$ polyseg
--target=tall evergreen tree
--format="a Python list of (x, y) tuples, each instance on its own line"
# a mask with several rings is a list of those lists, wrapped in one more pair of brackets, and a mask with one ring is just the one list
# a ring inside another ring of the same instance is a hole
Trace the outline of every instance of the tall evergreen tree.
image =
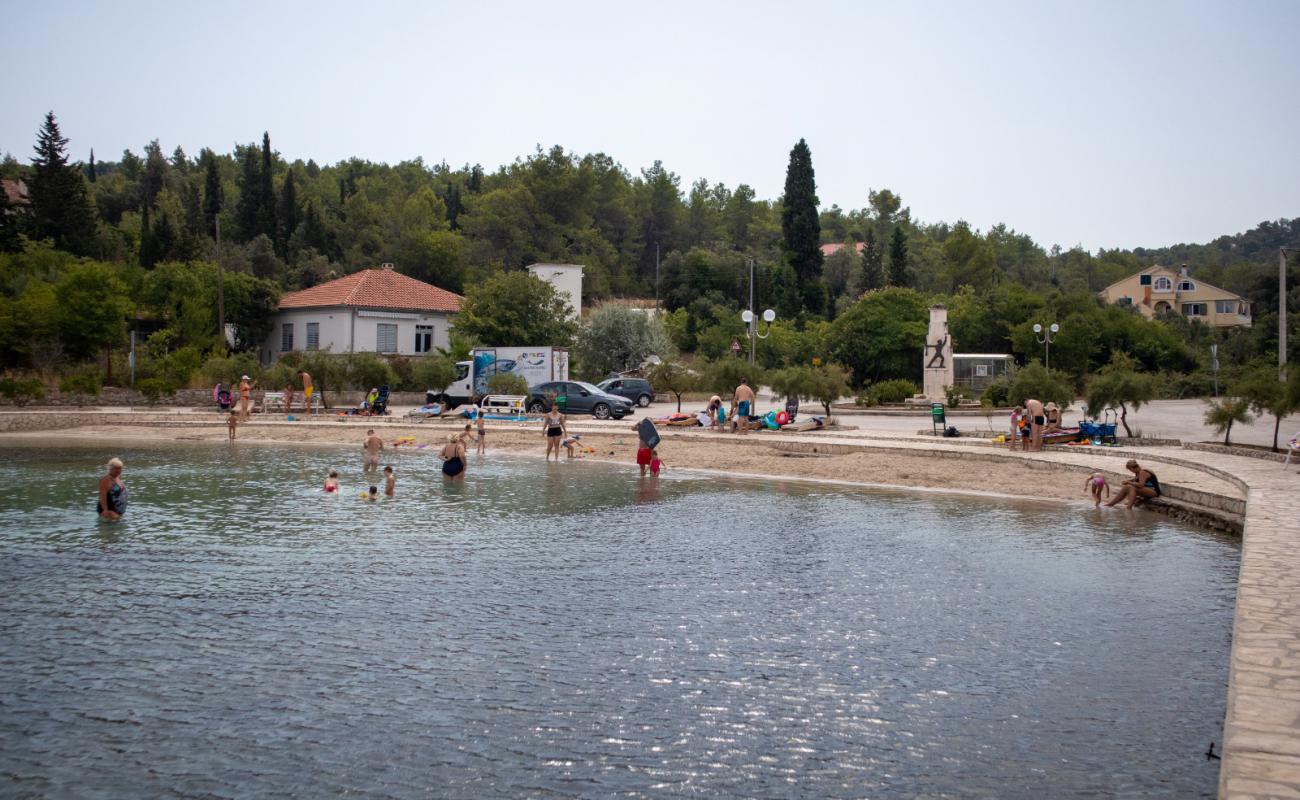
[(96, 248), (96, 212), (90, 200), (81, 169), (68, 163), (66, 155), (67, 139), (62, 136), (55, 117), (52, 111), (47, 114), (38, 138), (29, 183), (30, 217), (32, 232), (37, 239), (51, 238), (57, 247), (79, 255), (91, 255)]
[(908, 238), (901, 226), (895, 225), (892, 231), (890, 246), (890, 265), (889, 282), (891, 286), (906, 287), (911, 285), (911, 280), (909, 266)]
[(90, 182), (93, 183), (97, 182), (96, 166), (95, 158), (93, 148), (90, 151), (88, 170), (87, 176)]
[(155, 204), (158, 195), (166, 184), (169, 165), (162, 153), (159, 141), (155, 139), (146, 146), (146, 154), (144, 176), (144, 203), (151, 206)]
[(330, 256), (332, 249), (329, 242), (328, 234), (314, 200), (309, 199), (305, 207), (303, 225), (303, 243), (305, 247), (315, 249), (319, 254)]
[(467, 187), (471, 194), (477, 194), (481, 192), (484, 173), (481, 165), (476, 164), (470, 169), (467, 183)]
[(257, 147), (250, 144), (244, 149), (240, 182), (240, 195), (237, 205), (237, 219), (242, 240), (247, 241), (256, 237), (260, 231), (259, 224), (261, 216), (259, 208), (259, 191), (261, 182)]
[(148, 269), (153, 267), (159, 258), (153, 235), (150, 208), (150, 204), (146, 203), (141, 206), (140, 213), (140, 236), (138, 257), (141, 265)]
[(279, 226), (278, 246), (282, 258), (288, 259), (289, 241), (298, 227), (299, 221), (299, 210), (293, 169), (291, 166), (287, 172), (280, 199), (280, 208), (278, 216)]
[(224, 201), (224, 193), (216, 154), (209, 149), (205, 149), (201, 154), (200, 159), (205, 162), (205, 178), (203, 200), (203, 208), (207, 235), (215, 237), (215, 230), (216, 220), (222, 209)]
[(823, 259), (820, 247), (820, 225), (814, 173), (810, 150), (803, 138), (790, 151), (782, 208), (782, 249), (785, 260), (794, 270), (800, 285), (800, 294), (805, 298), (804, 309), (818, 313), (823, 313), (825, 289), (820, 290), (822, 308), (817, 308), (819, 297), (815, 285), (820, 283)]
[(273, 186), (273, 160), (270, 146), (269, 133), (264, 132), (261, 154), (261, 162), (258, 204), (259, 219), (258, 230), (274, 241), (277, 236), (277, 214), (276, 203)]
[(189, 174), (190, 163), (188, 158), (182, 147), (178, 145), (173, 152), (171, 160), (171, 166), (177, 173), (183, 176)]
[(459, 216), (464, 210), (459, 184), (453, 181), (448, 181), (446, 192), (444, 199), (447, 210), (447, 217), (450, 229), (458, 231), (459, 227), (457, 220)]
[(882, 248), (872, 227), (867, 228), (862, 255), (862, 272), (860, 287), (862, 291), (870, 291), (882, 288), (885, 284), (885, 280)]

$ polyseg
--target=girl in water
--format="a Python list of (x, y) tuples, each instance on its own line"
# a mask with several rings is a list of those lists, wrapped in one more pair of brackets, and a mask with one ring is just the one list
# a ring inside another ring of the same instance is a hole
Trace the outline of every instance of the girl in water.
[(1090, 491), (1093, 499), (1095, 507), (1099, 507), (1102, 501), (1103, 488), (1108, 499), (1111, 491), (1106, 478), (1102, 472), (1095, 472), (1089, 477), (1085, 483), (1085, 491)]
[(466, 450), (464, 444), (459, 435), (451, 434), (448, 441), (439, 454), (444, 461), (442, 469), (445, 478), (453, 480), (463, 479), (466, 467)]
[(567, 434), (565, 417), (554, 404), (543, 418), (544, 433), (547, 443), (546, 458), (548, 462), (553, 451), (557, 463), (560, 459), (561, 442)]
[(338, 473), (335, 471), (330, 471), (324, 485), (324, 492), (332, 494), (338, 492)]

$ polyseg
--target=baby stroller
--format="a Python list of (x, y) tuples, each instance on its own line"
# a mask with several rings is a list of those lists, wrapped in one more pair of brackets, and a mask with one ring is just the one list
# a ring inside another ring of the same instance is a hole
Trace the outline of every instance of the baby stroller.
[(389, 399), (390, 389), (388, 385), (382, 385), (379, 389), (375, 400), (370, 407), (370, 415), (386, 415), (388, 412), (387, 404)]
[(213, 394), (214, 400), (217, 404), (220, 411), (225, 412), (229, 411), (233, 406), (233, 396), (230, 390), (225, 388), (222, 384), (218, 383), (214, 388)]

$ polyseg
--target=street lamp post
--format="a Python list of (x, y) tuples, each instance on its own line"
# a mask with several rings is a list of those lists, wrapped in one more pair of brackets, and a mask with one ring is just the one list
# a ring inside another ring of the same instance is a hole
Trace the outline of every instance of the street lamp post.
[(1045, 330), (1042, 325), (1037, 323), (1032, 326), (1038, 342), (1044, 345), (1045, 351), (1045, 355), (1044, 364), (1045, 368), (1050, 369), (1050, 346), (1053, 342), (1056, 334), (1059, 333), (1060, 327), (1058, 323), (1053, 323)]
[(752, 366), (755, 362), (756, 339), (766, 339), (770, 335), (771, 325), (776, 315), (774, 310), (768, 309), (762, 313), (762, 318), (768, 325), (768, 332), (764, 334), (757, 333), (757, 321), (752, 310), (746, 310), (741, 313), (742, 320), (748, 325), (750, 338), (749, 361)]

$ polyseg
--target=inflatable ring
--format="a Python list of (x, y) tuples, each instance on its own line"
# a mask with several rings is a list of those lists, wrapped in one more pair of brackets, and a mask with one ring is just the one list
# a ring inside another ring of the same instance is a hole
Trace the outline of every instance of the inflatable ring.
[(787, 411), (779, 411), (776, 416), (776, 421), (778, 425), (783, 425), (788, 424), (790, 420)]

